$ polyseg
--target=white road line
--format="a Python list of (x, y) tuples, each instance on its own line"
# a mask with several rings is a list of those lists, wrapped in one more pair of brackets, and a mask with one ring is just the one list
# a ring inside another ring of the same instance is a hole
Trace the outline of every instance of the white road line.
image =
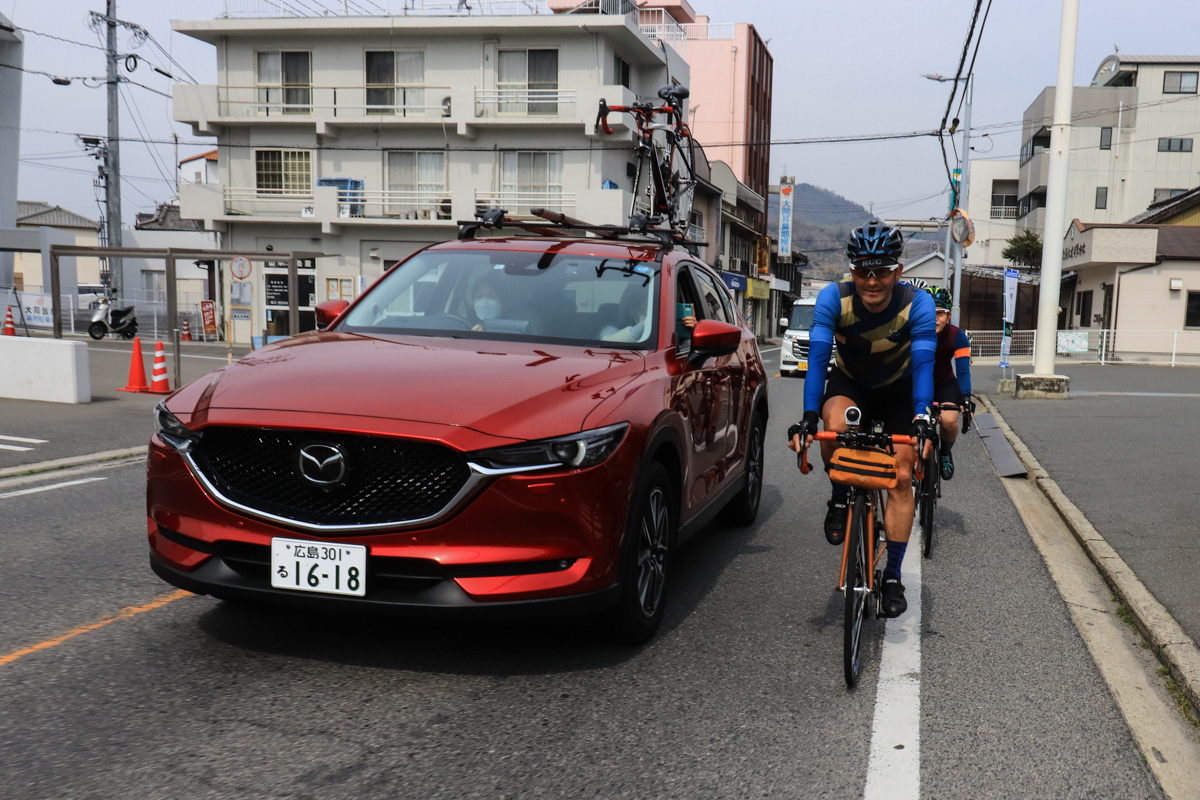
[(902, 570), (908, 609), (901, 617), (887, 622), (880, 660), (880, 669), (864, 800), (917, 800), (920, 796), (920, 692), (921, 572), (922, 551), (918, 526), (914, 524), (914, 534), (910, 540)]
[(54, 484), (4, 493), (0, 493), (0, 499), (4, 499), (19, 496), (43, 492), (75, 485), (106, 480), (106, 477), (93, 477)]
[(1, 435), (0, 436), (0, 440), (21, 442), (37, 444), (44, 443), (48, 443), (49, 440)]
[(14, 451), (21, 452), (26, 452), (31, 450), (34, 448), (20, 446), (8, 445), (0, 444), (0, 450)]

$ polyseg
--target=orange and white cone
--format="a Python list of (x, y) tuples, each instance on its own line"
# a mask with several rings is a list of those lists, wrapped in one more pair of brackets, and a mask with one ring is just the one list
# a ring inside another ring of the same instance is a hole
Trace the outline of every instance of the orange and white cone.
[(150, 391), (146, 381), (144, 362), (139, 338), (134, 338), (129, 376), (127, 386), (117, 390), (127, 392), (144, 393)]
[(192, 341), (189, 325), (189, 321), (187, 317), (184, 317), (182, 324), (182, 331), (180, 341), (184, 342), (188, 342)]
[(164, 351), (162, 342), (160, 340), (156, 345), (152, 371), (151, 382), (148, 393), (163, 394), (170, 394), (170, 390)]
[(16, 332), (12, 313), (11, 306), (7, 306), (3, 329), (3, 333), (0, 335), (11, 336), (16, 336)]

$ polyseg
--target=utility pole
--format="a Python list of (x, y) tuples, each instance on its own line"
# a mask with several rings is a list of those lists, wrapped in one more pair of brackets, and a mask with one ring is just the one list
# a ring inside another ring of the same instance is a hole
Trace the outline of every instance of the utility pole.
[[(969, 195), (971, 114), (973, 95), (973, 74), (968, 74), (966, 78), (965, 91), (966, 95), (965, 102), (962, 167), (962, 181), (957, 197), (959, 209), (965, 207), (969, 202)], [(963, 246), (960, 242), (955, 249), (955, 258), (953, 288), (953, 305), (951, 315), (951, 324), (959, 327), (960, 319), (961, 285)]]
[[(104, 153), (107, 243), (111, 247), (122, 247), (121, 218), (119, 106), (119, 76), (118, 69), (116, 0), (107, 0), (106, 18), (104, 22), (106, 26), (107, 96), (107, 141)], [(123, 289), (122, 259), (110, 256), (108, 260), (112, 292), (120, 296)]]
[(1066, 211), (1073, 88), (1079, 9), (1079, 0), (1063, 0), (1062, 7), (1059, 56), (1047, 179), (1047, 201), (1044, 227), (1037, 330), (1032, 376), (1017, 376), (1017, 397), (1025, 396), (1066, 398), (1069, 384), (1068, 377), (1054, 375), (1061, 282), (1063, 241), (1066, 229)]

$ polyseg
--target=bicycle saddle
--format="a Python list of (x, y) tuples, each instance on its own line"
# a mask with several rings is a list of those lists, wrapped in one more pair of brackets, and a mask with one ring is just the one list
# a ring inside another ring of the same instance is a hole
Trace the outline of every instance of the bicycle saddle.
[(657, 93), (658, 97), (663, 100), (673, 104), (678, 101), (688, 98), (690, 93), (686, 86), (668, 84), (661, 87)]

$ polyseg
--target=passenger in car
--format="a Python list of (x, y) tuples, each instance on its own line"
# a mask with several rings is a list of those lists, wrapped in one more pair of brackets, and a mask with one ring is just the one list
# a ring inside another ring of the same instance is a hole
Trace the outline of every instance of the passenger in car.
[(479, 280), (473, 288), (469, 308), (476, 321), (472, 328), (473, 331), (483, 331), (483, 321), (500, 317), (503, 312), (503, 303), (496, 281), (486, 276)]
[(650, 328), (646, 314), (647, 293), (644, 287), (634, 284), (626, 287), (619, 302), (617, 324), (606, 325), (600, 332), (600, 338), (605, 341), (631, 343), (644, 341), (649, 334)]

